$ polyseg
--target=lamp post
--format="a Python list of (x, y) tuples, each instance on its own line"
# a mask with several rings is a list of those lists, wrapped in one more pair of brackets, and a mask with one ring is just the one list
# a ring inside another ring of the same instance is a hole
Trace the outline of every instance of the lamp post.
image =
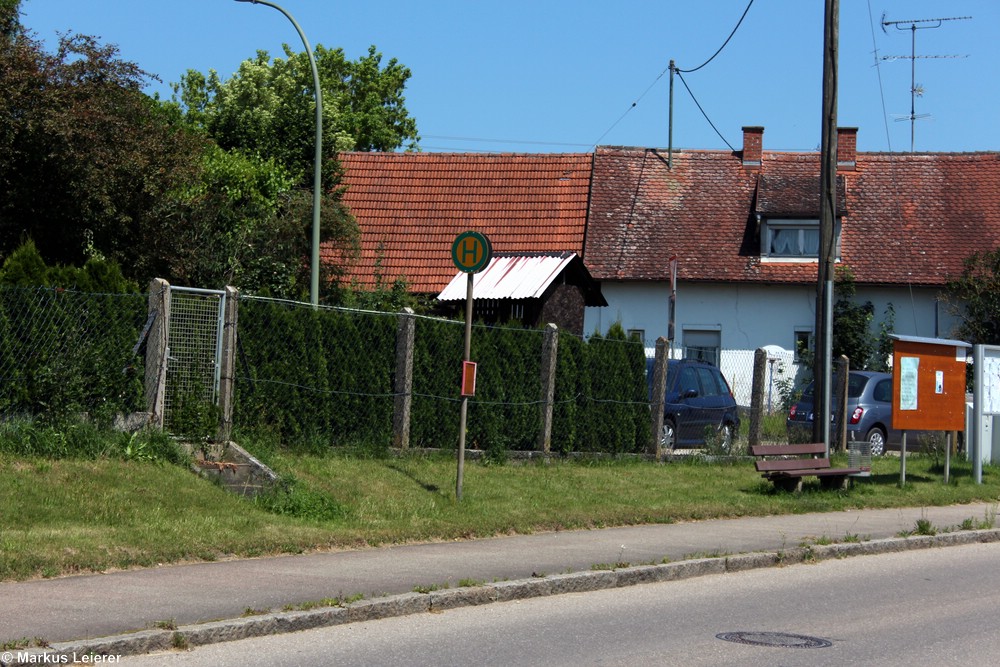
[(311, 47), (302, 29), (293, 17), (284, 9), (278, 5), (267, 0), (234, 0), (238, 2), (247, 2), (269, 6), (281, 12), (294, 26), (303, 44), (311, 66), (315, 95), (315, 144), (313, 190), (311, 270), (310, 299), (313, 306), (318, 305), (319, 289), (320, 224), (322, 144), (322, 95), (318, 71)]

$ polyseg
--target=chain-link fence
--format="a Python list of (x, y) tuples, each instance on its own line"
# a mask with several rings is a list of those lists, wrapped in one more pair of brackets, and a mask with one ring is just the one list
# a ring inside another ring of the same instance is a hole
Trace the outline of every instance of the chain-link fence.
[(144, 410), (143, 380), (144, 362), (136, 347), (147, 318), (146, 296), (141, 294), (90, 294), (52, 288), (22, 288), (0, 287), (0, 416), (7, 418), (14, 416), (57, 417), (86, 414), (95, 420)]
[[(341, 309), (239, 295), (233, 378), (232, 423), (239, 433), (263, 428), (278, 433), (284, 443), (322, 447), (360, 445), (381, 447), (454, 448), (458, 442), (464, 324), (458, 321), (408, 314)], [(649, 450), (652, 438), (646, 349), (620, 333), (584, 338), (561, 330), (547, 343), (545, 330), (475, 325), (472, 334), (472, 358), (478, 363), (477, 394), (469, 400), (467, 447), (493, 452), (528, 451), (637, 453)], [(143, 389), (144, 359), (140, 345), (147, 322), (147, 295), (81, 294), (58, 289), (0, 289), (0, 415), (130, 414), (148, 408)], [(171, 415), (179, 401), (203, 406), (218, 399), (222, 292), (173, 290), (167, 356), (160, 363), (166, 368), (166, 428), (173, 430)], [(781, 439), (786, 411), (800, 384), (802, 369), (789, 353), (769, 352), (763, 375), (754, 383), (754, 350), (720, 350), (720, 367), (748, 421), (754, 392), (760, 392), (766, 438)]]
[[(238, 429), (266, 428), (278, 431), (286, 440), (338, 445), (361, 444), (388, 445), (399, 438), (399, 398), (405, 394), (411, 400), (405, 419), (409, 446), (419, 448), (448, 448), (458, 446), (461, 365), (464, 345), (463, 322), (424, 316), (340, 309), (240, 296), (234, 426)], [(560, 331), (555, 359), (555, 388), (550, 445), (553, 451), (641, 452), (649, 446), (649, 409), (642, 344), (599, 337), (590, 341)], [(472, 331), (471, 354), (478, 367), (476, 396), (469, 400), (467, 447), (498, 453), (517, 450), (537, 450), (543, 446), (543, 331), (515, 326), (475, 326)], [(401, 333), (405, 317), (413, 321), (412, 348), (406, 353)]]
[(278, 300), (240, 296), (233, 425), (239, 429), (267, 428), (276, 430), (288, 442), (321, 441), (328, 444), (346, 444), (370, 441), (392, 441), (393, 381), (397, 314), (346, 310)]

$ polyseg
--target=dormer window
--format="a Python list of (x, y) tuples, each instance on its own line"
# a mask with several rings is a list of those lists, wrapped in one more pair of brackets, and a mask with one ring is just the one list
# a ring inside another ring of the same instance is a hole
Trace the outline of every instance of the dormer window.
[[(773, 260), (787, 260), (798, 261), (818, 260), (820, 240), (819, 219), (788, 219), (775, 218), (764, 220), (761, 229), (761, 257)], [(840, 245), (840, 224), (838, 219), (834, 227), (834, 237), (835, 257), (839, 259)]]
[[(819, 178), (798, 174), (763, 174), (758, 177), (753, 210), (759, 235), (761, 260), (775, 262), (818, 262), (820, 239), (819, 227), (820, 207)], [(843, 176), (838, 174), (836, 195), (834, 225), (834, 257), (840, 260), (840, 243), (841, 221), (847, 214), (846, 199), (846, 184)]]

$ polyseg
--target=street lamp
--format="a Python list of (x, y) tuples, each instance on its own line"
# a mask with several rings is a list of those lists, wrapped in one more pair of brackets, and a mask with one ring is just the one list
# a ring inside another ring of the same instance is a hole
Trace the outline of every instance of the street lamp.
[(310, 297), (312, 305), (318, 305), (319, 285), (321, 177), (322, 149), (322, 95), (317, 67), (311, 48), (305, 35), (296, 20), (284, 9), (278, 5), (267, 0), (234, 0), (238, 2), (247, 2), (269, 6), (281, 12), (294, 26), (302, 42), (310, 62), (314, 85), (315, 97), (315, 145), (313, 189), (311, 274)]

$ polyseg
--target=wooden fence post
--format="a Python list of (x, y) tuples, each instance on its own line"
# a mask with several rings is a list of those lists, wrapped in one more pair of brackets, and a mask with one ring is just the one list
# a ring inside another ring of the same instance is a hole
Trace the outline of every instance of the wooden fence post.
[(767, 361), (767, 352), (763, 349), (759, 348), (755, 350), (753, 372), (748, 441), (748, 449), (760, 444), (762, 426), (763, 406), (763, 400), (765, 388), (765, 376)]
[(835, 421), (837, 425), (836, 440), (836, 451), (843, 452), (847, 449), (846, 441), (847, 421), (847, 392), (850, 366), (848, 357), (842, 354), (836, 362), (837, 385), (835, 389), (836, 402), (835, 407)]
[(409, 308), (402, 308), (397, 326), (394, 392), (393, 433), (393, 447), (400, 449), (408, 449), (410, 438), (410, 423), (412, 403), (412, 388), (413, 360), (415, 340), (415, 322), (414, 311)]
[(144, 387), (150, 426), (161, 429), (164, 425), (164, 415), (167, 362), (169, 350), (170, 286), (168, 282), (162, 279), (153, 279), (149, 285), (148, 304), (148, 313), (155, 313), (155, 318), (147, 335), (145, 363)]
[(219, 400), (220, 420), (217, 440), (222, 443), (231, 441), (233, 418), (233, 398), (235, 374), (235, 363), (238, 314), (238, 289), (228, 286), (225, 289), (225, 307), (223, 315), (224, 319), (223, 323), (219, 383)]
[(552, 426), (554, 413), (554, 401), (558, 347), (558, 327), (552, 323), (548, 323), (545, 328), (543, 338), (541, 357), (541, 425), (538, 448), (547, 455), (551, 449)]
[(665, 399), (668, 357), (670, 342), (666, 337), (659, 337), (656, 341), (652, 383), (651, 384), (651, 441), (647, 451), (657, 460), (661, 460), (663, 453), (662, 441), (664, 420)]

